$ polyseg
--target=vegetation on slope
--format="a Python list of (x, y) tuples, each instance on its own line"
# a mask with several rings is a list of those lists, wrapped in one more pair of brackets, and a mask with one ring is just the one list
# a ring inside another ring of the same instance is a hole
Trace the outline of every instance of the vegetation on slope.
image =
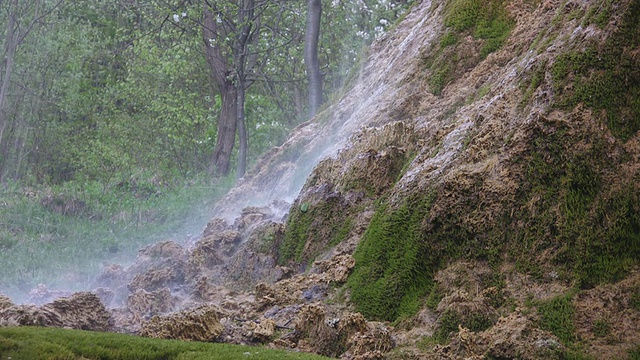
[(428, 293), (433, 285), (432, 275), (447, 257), (446, 250), (425, 238), (424, 220), (428, 215), (433, 198), (427, 197), (409, 200), (397, 209), (389, 209), (384, 204), (377, 210), (354, 255), (357, 266), (347, 284), (353, 293), (351, 297), (359, 310), (365, 317), (392, 321), (403, 315), (412, 315), (420, 308), (420, 299)]
[[(570, 109), (581, 103), (594, 110), (617, 138), (626, 141), (640, 130), (640, 58), (637, 54), (637, 49), (640, 45), (640, 0), (630, 2), (616, 31), (602, 44), (590, 44), (584, 49), (572, 49), (557, 58), (550, 70), (552, 77), (554, 89), (559, 95), (557, 106), (564, 109)], [(604, 25), (603, 18), (597, 18)], [(605, 17), (607, 24), (609, 19)]]
[[(460, 76), (468, 69), (472, 67), (502, 46), (507, 38), (513, 25), (513, 21), (509, 17), (505, 9), (503, 0), (480, 1), (476, 0), (451, 0), (445, 3), (444, 20), (446, 30), (439, 43), (425, 59), (425, 66), (432, 72), (428, 80), (431, 92), (438, 96), (447, 84)], [(467, 42), (464, 38), (469, 34), (478, 43), (469, 44), (474, 51), (469, 51)]]
[[(415, 311), (429, 291), (434, 273), (451, 259), (466, 258), (485, 260), (496, 266), (505, 261), (515, 261), (519, 270), (541, 279), (549, 274), (582, 288), (590, 288), (598, 284), (621, 280), (640, 260), (640, 192), (637, 175), (614, 177), (621, 165), (632, 160), (620, 142), (613, 142), (597, 123), (603, 122), (619, 140), (625, 141), (638, 132), (638, 57), (631, 52), (639, 45), (638, 1), (631, 1), (624, 10), (619, 29), (603, 44), (578, 51), (572, 50), (534, 68), (530, 83), (522, 91), (530, 96), (536, 88), (544, 84), (557, 90), (555, 107), (564, 111), (565, 120), (541, 117), (530, 127), (524, 128), (517, 141), (510, 137), (506, 145), (515, 148), (507, 165), (519, 184), (514, 194), (492, 195), (489, 181), (475, 174), (457, 174), (430, 189), (412, 190), (413, 195), (429, 193), (429, 208), (414, 200), (399, 204), (382, 201), (356, 251), (356, 267), (348, 282), (356, 308), (371, 319), (396, 320)], [(465, 29), (472, 17), (480, 8), (478, 2), (450, 2), (445, 9), (445, 22), (453, 29)], [(441, 59), (443, 65), (453, 63), (443, 58), (438, 51), (457, 42), (454, 32), (444, 33), (435, 56), (427, 59), (431, 69)], [(575, 109), (579, 103), (594, 110), (592, 117)], [(566, 338), (566, 329), (558, 332), (560, 339)], [(437, 71), (431, 73), (432, 79), (439, 76)], [(467, 141), (473, 146), (475, 138)]]
[(72, 290), (84, 289), (98, 272), (102, 270), (103, 262), (129, 262), (140, 247), (150, 243), (173, 238), (180, 239), (199, 232), (209, 219), (209, 209), (231, 184), (230, 179), (215, 182), (194, 180), (189, 184), (158, 184), (133, 179), (106, 189), (97, 181), (80, 185), (70, 182), (60, 186), (23, 188), (17, 185), (5, 188), (0, 194), (0, 252), (0, 289), (8, 295), (24, 294), (40, 283)]
[(93, 332), (52, 328), (28, 327), (16, 327), (12, 328), (0, 328), (0, 360), (10, 359), (15, 360), (73, 360), (77, 359), (108, 360), (187, 360), (232, 359), (292, 359), (309, 360), (326, 358), (318, 355), (288, 352), (279, 350), (224, 344), (219, 344), (153, 339), (145, 338), (122, 334)]

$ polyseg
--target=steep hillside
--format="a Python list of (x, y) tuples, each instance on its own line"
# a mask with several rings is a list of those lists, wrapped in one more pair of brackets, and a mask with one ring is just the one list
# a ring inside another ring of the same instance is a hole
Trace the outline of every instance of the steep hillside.
[[(315, 258), (353, 252), (357, 264), (346, 285), (355, 309), (370, 319), (397, 321), (411, 329), (427, 298), (433, 300), (436, 333), (451, 310), (463, 328), (490, 331), (500, 316), (513, 317), (512, 310), (565, 299), (572, 311), (570, 333), (563, 338), (537, 314), (527, 321), (557, 335), (570, 349), (581, 344), (596, 354), (611, 347), (617, 356), (624, 356), (627, 348), (640, 340), (638, 325), (620, 331), (604, 310), (579, 315), (590, 288), (628, 279), (617, 305), (620, 312), (631, 311), (638, 320), (639, 281), (637, 268), (640, 251), (639, 92), (640, 76), (640, 3), (636, 1), (501, 1), (481, 2), (458, 0), (418, 3), (402, 23), (374, 46), (353, 89), (309, 124), (298, 129), (287, 144), (276, 150), (229, 198), (241, 198), (265, 188), (283, 189), (307, 170), (303, 165), (315, 157), (325, 158), (313, 170), (289, 212), (286, 228), (274, 254), (280, 265), (306, 265)], [(460, 288), (437, 280), (443, 270), (465, 266), (484, 269), (474, 276), (476, 288), (457, 301), (465, 304), (462, 308), (437, 306), (434, 298), (454, 296)], [(527, 279), (520, 289), (513, 288), (514, 277)], [(472, 306), (487, 306), (487, 315)], [(597, 326), (607, 329), (598, 335)]]
[[(395, 28), (374, 43), (347, 91), (314, 119), (294, 130), (288, 142), (266, 155), (217, 206), (215, 216), (201, 235), (186, 247), (169, 241), (144, 249), (132, 267), (110, 266), (96, 282), (102, 300), (112, 304), (116, 329), (158, 337), (188, 338), (201, 332), (195, 305), (215, 306), (218, 315), (208, 310), (207, 324), (220, 321), (217, 341), (266, 344), (346, 358), (486, 358), (490, 359), (637, 358), (640, 354), (640, 66), (640, 1), (580, 0), (460, 0), (432, 1), (419, 1)], [(157, 316), (185, 308), (191, 309), (168, 316)]]

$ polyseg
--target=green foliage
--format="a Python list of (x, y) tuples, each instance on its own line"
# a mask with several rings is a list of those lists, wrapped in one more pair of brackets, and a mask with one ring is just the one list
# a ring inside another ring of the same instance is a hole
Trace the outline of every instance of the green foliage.
[(351, 298), (359, 312), (371, 319), (394, 320), (403, 316), (412, 315), (418, 309), (420, 298), (426, 296), (433, 285), (432, 275), (446, 255), (426, 238), (422, 226), (424, 220), (428, 215), (434, 196), (410, 199), (396, 209), (392, 209), (383, 204), (376, 212), (355, 253), (356, 266), (347, 284), (352, 291)]
[(633, 348), (628, 351), (630, 360), (640, 360), (640, 345), (637, 346)]
[(0, 352), (3, 356), (14, 360), (85, 359), (118, 360), (181, 360), (228, 359), (244, 359), (249, 356), (254, 359), (326, 359), (318, 355), (289, 352), (279, 350), (224, 344), (219, 344), (152, 339), (123, 334), (90, 332), (84, 331), (50, 328), (28, 327), (16, 327), (12, 328), (0, 328)]
[(547, 60), (536, 64), (531, 71), (531, 75), (523, 81), (522, 88), (524, 92), (520, 105), (523, 106), (528, 102), (532, 95), (543, 82), (545, 78), (547, 65)]
[(447, 31), (442, 37), (440, 40), (440, 46), (444, 48), (445, 47), (449, 46), (454, 45), (456, 44), (458, 40), (456, 34), (450, 31)]
[(611, 328), (610, 324), (607, 320), (607, 319), (600, 318), (600, 319), (595, 320), (592, 326), (592, 333), (598, 337), (605, 337), (609, 335)]
[(447, 84), (451, 79), (451, 75), (452, 69), (449, 64), (441, 63), (439, 67), (435, 68), (432, 68), (432, 73), (429, 80), (430, 91), (435, 95), (440, 95), (442, 91)]
[[(463, 70), (475, 65), (489, 54), (500, 48), (508, 36), (513, 25), (513, 21), (509, 18), (502, 0), (481, 1), (477, 0), (451, 0), (446, 3), (444, 18), (445, 24), (448, 28), (441, 38), (439, 44), (425, 60), (425, 67), (429, 69), (430, 73), (428, 81), (431, 92), (435, 95), (439, 95), (447, 84), (457, 78)], [(470, 32), (477, 39), (482, 39), (482, 47), (479, 51), (481, 56), (476, 56), (458, 50), (458, 44), (463, 32)]]
[(555, 335), (565, 344), (572, 344), (575, 340), (575, 329), (573, 321), (574, 312), (575, 312), (572, 302), (573, 294), (569, 293), (569, 294), (559, 296), (549, 300), (539, 302), (536, 304), (540, 318), (540, 327), (545, 330), (549, 331)]
[(621, 24), (613, 35), (608, 38), (604, 46), (596, 45), (589, 46), (584, 50), (570, 51), (558, 57), (551, 68), (552, 80), (559, 97), (556, 105), (562, 108), (572, 108), (579, 103), (583, 103), (597, 112), (608, 126), (614, 136), (624, 141), (635, 135), (640, 129), (640, 69), (640, 59), (630, 53), (630, 49), (640, 47), (640, 1), (632, 1), (624, 14)]
[(613, 0), (601, 0), (591, 6), (584, 17), (581, 25), (585, 27), (592, 23), (594, 23), (600, 27), (600, 28), (604, 28), (609, 22), (612, 8)]

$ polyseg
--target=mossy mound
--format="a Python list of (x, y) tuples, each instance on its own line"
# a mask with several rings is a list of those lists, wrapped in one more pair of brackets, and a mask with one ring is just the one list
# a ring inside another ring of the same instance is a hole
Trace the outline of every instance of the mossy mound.
[(354, 145), (340, 153), (336, 159), (327, 159), (319, 163), (307, 181), (299, 197), (291, 207), (283, 239), (279, 247), (278, 263), (284, 265), (290, 262), (307, 263), (326, 250), (345, 240), (352, 234), (356, 215), (377, 198), (392, 188), (413, 157), (417, 143), (417, 133), (413, 127), (404, 122), (398, 121), (379, 128), (364, 129), (352, 139)]

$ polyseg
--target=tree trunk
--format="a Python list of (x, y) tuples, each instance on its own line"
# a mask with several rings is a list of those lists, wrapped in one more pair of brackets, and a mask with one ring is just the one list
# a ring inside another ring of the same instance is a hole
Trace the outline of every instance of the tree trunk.
[(309, 117), (313, 117), (322, 103), (322, 81), (318, 58), (318, 45), (320, 30), (320, 24), (322, 8), (321, 7), (321, 0), (308, 0), (308, 10), (307, 17), (304, 54), (308, 80), (309, 84)]
[(234, 145), (237, 125), (237, 100), (238, 88), (230, 82), (220, 88), (221, 92), (222, 103), (220, 115), (218, 120), (217, 137), (216, 145), (214, 150), (210, 172), (225, 176), (229, 174), (230, 166), (230, 160)]
[(13, 67), (13, 63), (17, 46), (16, 37), (15, 15), (11, 11), (8, 15), (9, 19), (8, 20), (5, 43), (4, 45), (2, 69), (1, 78), (2, 82), (0, 85), (0, 144), (3, 144), (4, 133), (6, 129), (8, 120), (7, 98), (9, 86), (11, 79)]
[(244, 109), (245, 95), (244, 85), (242, 81), (241, 85), (238, 90), (237, 103), (237, 128), (239, 136), (239, 144), (237, 165), (236, 178), (239, 179), (245, 175), (247, 163), (247, 158), (248, 138), (245, 123)]
[(217, 42), (225, 36), (225, 29), (218, 26), (213, 14), (205, 5), (203, 13), (204, 15), (203, 34), (205, 58), (209, 67), (209, 72), (214, 83), (221, 96), (222, 102), (221, 109), (218, 120), (216, 143), (214, 150), (210, 167), (210, 173), (224, 176), (228, 175), (230, 168), (230, 160), (235, 142), (235, 138), (237, 123), (237, 85), (233, 84), (233, 79), (230, 75), (232, 71)]

